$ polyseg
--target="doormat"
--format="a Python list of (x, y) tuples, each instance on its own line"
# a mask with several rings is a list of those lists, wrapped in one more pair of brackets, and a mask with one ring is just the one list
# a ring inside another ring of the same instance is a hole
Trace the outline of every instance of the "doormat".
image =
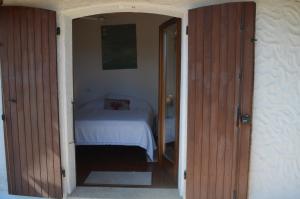
[(130, 172), (126, 172), (120, 171), (122, 172), (116, 171), (92, 171), (86, 179), (84, 183), (86, 185), (137, 185), (148, 186), (152, 184), (152, 172), (134, 172), (128, 171)]

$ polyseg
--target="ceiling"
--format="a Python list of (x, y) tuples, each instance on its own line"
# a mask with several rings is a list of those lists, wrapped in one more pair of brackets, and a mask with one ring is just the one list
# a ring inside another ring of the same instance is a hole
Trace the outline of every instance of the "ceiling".
[(6, 5), (14, 5), (27, 6), (44, 8), (56, 10), (62, 10), (75, 8), (85, 6), (89, 6), (94, 4), (105, 3), (111, 3), (115, 2), (116, 3), (120, 2), (124, 3), (152, 3), (158, 5), (182, 6), (199, 2), (200, 3), (208, 3), (215, 0), (3, 0), (5, 6)]

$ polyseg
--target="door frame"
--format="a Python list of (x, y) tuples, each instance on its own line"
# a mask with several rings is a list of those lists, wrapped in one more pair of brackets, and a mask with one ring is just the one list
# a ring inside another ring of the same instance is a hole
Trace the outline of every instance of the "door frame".
[[(61, 145), (62, 165), (65, 171), (65, 178), (63, 178), (64, 190), (64, 194), (70, 194), (76, 187), (76, 176), (75, 153), (75, 149), (73, 133), (73, 82), (73, 70), (72, 35), (72, 20), (77, 18), (97, 14), (114, 13), (119, 12), (146, 13), (166, 15), (173, 17), (181, 18), (183, 20), (182, 27), (181, 41), (185, 41), (185, 45), (181, 45), (181, 66), (185, 65), (184, 69), (181, 70), (181, 77), (186, 77), (181, 79), (181, 88), (187, 87), (187, 37), (184, 30), (187, 23), (187, 9), (183, 8), (178, 9), (172, 8), (168, 6), (148, 4), (141, 3), (139, 7), (134, 3), (130, 3), (130, 7), (127, 3), (118, 3), (121, 5), (116, 7), (109, 3), (104, 5), (100, 3), (97, 5), (93, 5), (80, 9), (69, 10), (59, 13), (58, 18), (58, 25), (61, 30), (60, 36), (58, 38), (58, 65), (59, 99), (59, 108), (61, 140)], [(186, 120), (184, 116), (180, 120), (180, 134), (179, 153), (178, 186), (181, 197), (184, 195), (185, 184), (184, 175), (186, 155)], [(185, 106), (187, 101), (187, 92), (181, 92), (180, 99), (181, 99), (180, 110), (181, 114), (187, 115)]]
[(163, 133), (165, 125), (163, 120), (165, 113), (165, 93), (164, 64), (163, 52), (164, 50), (163, 33), (163, 29), (171, 25), (176, 24), (176, 29), (177, 33), (176, 42), (177, 45), (176, 50), (176, 109), (175, 132), (176, 136), (175, 141), (175, 157), (174, 166), (171, 172), (175, 179), (178, 177), (179, 141), (180, 114), (180, 100), (181, 90), (180, 88), (181, 80), (181, 28), (182, 30), (181, 23), (181, 18), (172, 18), (159, 26), (159, 32), (159, 96), (158, 101), (159, 103), (158, 123), (158, 160), (159, 164), (163, 166), (170, 162), (166, 162), (166, 158), (164, 156), (165, 149), (164, 142), (164, 133)]

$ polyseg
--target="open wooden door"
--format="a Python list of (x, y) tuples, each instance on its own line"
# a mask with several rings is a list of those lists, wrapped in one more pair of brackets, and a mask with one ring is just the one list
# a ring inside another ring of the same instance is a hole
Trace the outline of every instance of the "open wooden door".
[(178, 162), (179, 140), (179, 132), (180, 92), (181, 46), (181, 19), (177, 18), (173, 18), (160, 25), (159, 30), (159, 56), (160, 60), (159, 67), (159, 137), (158, 158), (161, 165), (166, 168), (166, 172), (170, 172), (176, 182), (177, 181), (178, 171)]
[(189, 11), (189, 27), (188, 31), (189, 43), (189, 69), (188, 136), (187, 183), (187, 199), (247, 199), (250, 146), (252, 104), (254, 63), (254, 39), (255, 17), (255, 3), (251, 2), (231, 3), (194, 9)]
[(57, 75), (56, 52), (56, 13), (51, 11), (33, 8), (17, 7), (0, 7), (0, 54), (1, 64), (3, 100), (6, 154), (9, 193), (19, 195), (49, 197), (58, 198), (62, 198), (62, 187), (60, 153), (58, 110)]

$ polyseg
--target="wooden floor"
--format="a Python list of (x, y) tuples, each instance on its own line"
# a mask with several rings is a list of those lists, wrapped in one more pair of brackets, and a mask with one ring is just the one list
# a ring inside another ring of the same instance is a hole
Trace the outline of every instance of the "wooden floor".
[(84, 181), (91, 171), (152, 171), (152, 186), (121, 186), (124, 187), (137, 187), (160, 188), (177, 188), (177, 184), (176, 180), (172, 178), (168, 172), (168, 168), (159, 166), (158, 163), (148, 163), (146, 158), (145, 151), (138, 147), (119, 147), (115, 146), (111, 147), (105, 146), (76, 146), (76, 157), (77, 179), (77, 186), (85, 186)]

